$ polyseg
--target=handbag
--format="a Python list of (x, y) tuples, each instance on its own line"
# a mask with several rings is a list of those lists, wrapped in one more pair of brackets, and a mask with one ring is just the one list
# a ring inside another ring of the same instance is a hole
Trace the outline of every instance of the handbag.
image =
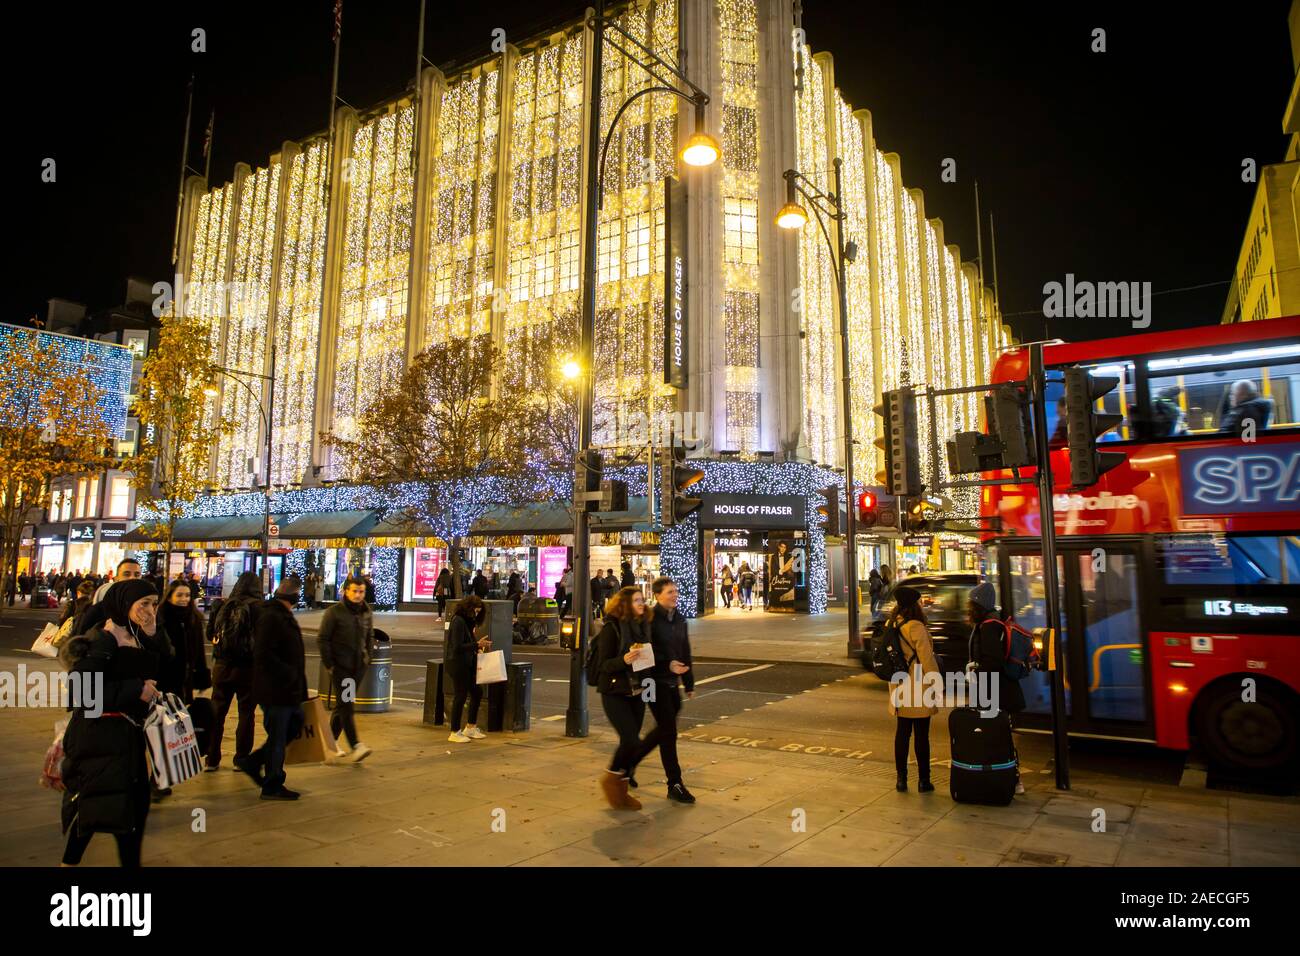
[(504, 651), (497, 650), (477, 655), (476, 668), (476, 683), (481, 684), (490, 684), (503, 682), (507, 680), (506, 668)]
[(286, 743), (285, 765), (325, 762), (337, 754), (338, 745), (331, 728), (331, 721), (320, 695), (314, 695), (301, 703), (302, 725), (297, 735)]
[(168, 693), (156, 702), (144, 721), (143, 726), (154, 784), (160, 789), (167, 789), (202, 773), (202, 761), (193, 724), (185, 705), (175, 694)]
[(52, 659), (58, 656), (58, 649), (55, 640), (58, 634), (58, 628), (52, 623), (47, 623), (31, 647), (31, 651), (39, 656)]
[(39, 782), (41, 786), (58, 791), (66, 790), (62, 777), (62, 763), (65, 755), (63, 747), (63, 735), (69, 721), (61, 720), (55, 723), (56, 734), (53, 741), (46, 752), (41, 775)]

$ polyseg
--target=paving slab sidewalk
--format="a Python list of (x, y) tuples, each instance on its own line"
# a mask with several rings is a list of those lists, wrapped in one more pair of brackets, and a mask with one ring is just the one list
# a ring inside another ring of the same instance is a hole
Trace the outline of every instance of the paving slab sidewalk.
[[(693, 656), (702, 659), (826, 663), (858, 668), (861, 661), (847, 656), (847, 612), (841, 609), (814, 616), (721, 609), (717, 613), (689, 622)], [(396, 641), (442, 643), (444, 627), (433, 612), (398, 612), (378, 612), (374, 615), (375, 625)], [(298, 611), (296, 617), (305, 632), (316, 633), (323, 610)], [(556, 653), (568, 653), (554, 645), (528, 648), (533, 652), (550, 650)]]
[[(447, 729), (423, 725), (419, 708), (401, 704), (387, 714), (358, 716), (360, 731), (375, 753), (361, 765), (289, 767), (289, 784), (304, 794), (298, 803), (263, 802), (247, 778), (228, 769), (189, 780), (150, 813), (144, 847), (146, 865), (412, 865), (971, 866), (1293, 866), (1300, 862), (1300, 800), (1155, 786), (1094, 774), (1075, 774), (1073, 791), (1059, 794), (1037, 765), (1025, 767), (1029, 792), (1007, 808), (957, 805), (947, 795), (945, 770), (936, 765), (934, 794), (896, 793), (890, 763), (714, 744), (709, 737), (679, 741), (686, 782), (699, 801), (687, 808), (666, 801), (661, 770), (654, 756), (639, 773), (641, 812), (610, 811), (598, 796), (597, 780), (614, 744), (611, 733), (597, 731), (584, 740), (568, 739), (554, 722), (536, 722), (528, 733), (498, 734), (464, 746), (447, 742)], [(59, 710), (5, 707), (0, 722), (0, 866), (55, 866), (60, 858), (59, 797), (35, 782)], [(843, 682), (771, 705), (788, 724), (826, 712), (825, 695), (845, 694)], [(29, 655), (0, 655), (0, 671), (49, 671), (53, 665)], [(84, 865), (116, 865), (114, 842), (104, 835), (93, 840)], [(936, 759), (947, 753), (936, 741)]]

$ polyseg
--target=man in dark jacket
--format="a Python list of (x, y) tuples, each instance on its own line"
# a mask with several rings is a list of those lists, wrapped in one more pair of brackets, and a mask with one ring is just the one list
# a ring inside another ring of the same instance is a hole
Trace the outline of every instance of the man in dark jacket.
[[(993, 584), (984, 581), (969, 592), (967, 606), (968, 619), (973, 627), (969, 642), (969, 670), (990, 675), (987, 680), (996, 682), (997, 694), (996, 709), (1014, 714), (1024, 710), (1026, 703), (1019, 681), (1007, 677), (1002, 668), (1006, 660), (1006, 627), (998, 616), (996, 594)], [(1015, 793), (1024, 794), (1024, 787), (1018, 776)]]
[(359, 742), (354, 720), (354, 707), (357, 692), (372, 655), (374, 643), (373, 614), (365, 599), (365, 580), (354, 577), (345, 580), (342, 600), (328, 608), (321, 621), (318, 642), (322, 664), (330, 671), (335, 701), (331, 729), (336, 739), (341, 741), (340, 730), (344, 734), (351, 748), (345, 759), (357, 763), (372, 752), (364, 743)]
[(303, 723), (301, 705), (307, 698), (304, 643), (301, 630), (292, 613), (301, 598), (301, 582), (295, 574), (281, 580), (272, 598), (262, 605), (257, 616), (254, 632), (253, 697), (263, 711), (267, 740), (259, 750), (250, 755), (244, 771), (262, 787), (261, 799), (296, 800), (300, 794), (285, 787), (284, 759), (288, 742), (301, 732)]
[(480, 569), (474, 576), (472, 584), (472, 593), (481, 599), (486, 598), (489, 592), (490, 588), (489, 582)]
[(1271, 419), (1273, 410), (1273, 402), (1271, 398), (1261, 397), (1253, 381), (1245, 378), (1234, 383), (1228, 397), (1231, 407), (1221, 416), (1220, 432), (1241, 435), (1247, 427), (1247, 422), (1252, 422), (1251, 427), (1256, 431), (1267, 428)]
[(228, 598), (222, 602), (209, 624), (208, 636), (213, 644), (212, 693), (213, 725), (205, 761), (206, 770), (215, 771), (220, 767), (225, 720), (232, 702), (237, 699), (237, 723), (233, 764), (237, 770), (244, 770), (252, 748), (255, 726), (255, 703), (253, 691), (254, 657), (253, 653), (256, 618), (263, 600), (260, 577), (256, 572), (246, 571), (240, 575)]
[(694, 679), (691, 667), (691, 653), (686, 620), (677, 608), (679, 596), (677, 588), (671, 577), (658, 577), (651, 585), (655, 601), (651, 621), (651, 638), (655, 662), (648, 676), (654, 681), (648, 701), (656, 726), (644, 739), (634, 759), (632, 769), (658, 745), (666, 776), (669, 800), (685, 804), (695, 803), (695, 798), (682, 783), (682, 772), (677, 755), (677, 717), (682, 705), (681, 689), (689, 699), (693, 696)]

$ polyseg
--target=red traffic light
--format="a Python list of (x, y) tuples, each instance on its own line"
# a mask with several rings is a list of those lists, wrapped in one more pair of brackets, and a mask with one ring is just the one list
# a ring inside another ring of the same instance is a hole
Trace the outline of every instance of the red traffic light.
[(858, 508), (860, 512), (872, 510), (877, 506), (877, 497), (875, 493), (870, 491), (864, 491), (859, 493), (858, 498)]

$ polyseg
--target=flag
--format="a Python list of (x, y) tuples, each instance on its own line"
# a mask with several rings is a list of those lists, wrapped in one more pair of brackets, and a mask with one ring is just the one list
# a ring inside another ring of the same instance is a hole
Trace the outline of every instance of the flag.
[(212, 140), (215, 116), (215, 109), (210, 113), (210, 119), (205, 131), (202, 155), (206, 159), (209, 153)]
[(341, 34), (342, 4), (342, 0), (335, 0), (333, 14), (334, 18), (332, 40), (337, 43)]

